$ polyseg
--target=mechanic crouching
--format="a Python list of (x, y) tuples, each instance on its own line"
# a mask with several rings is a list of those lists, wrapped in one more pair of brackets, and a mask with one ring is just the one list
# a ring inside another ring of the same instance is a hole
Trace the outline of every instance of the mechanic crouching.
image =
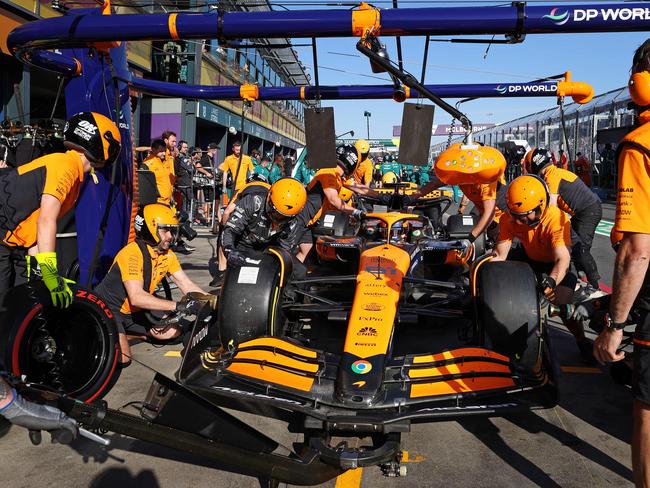
[[(493, 261), (504, 261), (508, 258), (527, 262), (535, 273), (545, 296), (552, 304), (559, 305), (571, 303), (577, 279), (575, 275), (569, 272), (570, 261), (571, 229), (568, 215), (555, 206), (549, 205), (550, 195), (547, 187), (543, 180), (537, 176), (525, 175), (514, 179), (507, 188), (506, 195), (507, 213), (500, 219), (500, 232), (494, 251)], [(583, 359), (588, 362), (593, 362), (592, 345), (585, 337), (582, 322), (573, 320), (563, 320), (565, 325), (575, 337), (578, 348)], [(520, 242), (521, 247), (510, 253), (514, 237)]]
[(191, 299), (178, 302), (157, 297), (153, 294), (160, 282), (168, 274), (184, 295), (193, 292), (207, 294), (186, 275), (171, 247), (175, 244), (180, 229), (175, 213), (171, 208), (161, 204), (151, 204), (144, 207), (135, 218), (136, 240), (128, 244), (118, 252), (108, 273), (96, 289), (97, 294), (101, 296), (112, 311), (118, 326), (122, 356), (121, 361), (125, 367), (130, 363), (130, 349), (126, 334), (144, 335), (159, 341), (170, 341), (180, 336), (183, 331), (180, 325), (175, 324), (159, 328), (144, 315), (144, 311), (182, 312), (191, 315), (197, 313), (203, 306), (204, 302)]
[(294, 229), (298, 223), (296, 218), (303, 209), (307, 198), (306, 190), (298, 180), (286, 177), (280, 179), (270, 186), (263, 184), (250, 185), (238, 195), (235, 205), (222, 231), (221, 240), (222, 249), (227, 259), (228, 266), (240, 267), (246, 264), (247, 256), (260, 252), (272, 245), (278, 245), (289, 250), (288, 238), (298, 230)]

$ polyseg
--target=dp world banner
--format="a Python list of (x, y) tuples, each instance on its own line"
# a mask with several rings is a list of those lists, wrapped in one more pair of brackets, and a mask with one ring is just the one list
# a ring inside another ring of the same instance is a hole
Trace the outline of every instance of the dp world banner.
[[(432, 130), (432, 136), (447, 136), (450, 132), (454, 135), (464, 135), (466, 132), (464, 127), (460, 124), (456, 124), (452, 127), (450, 124), (442, 124), (438, 125), (434, 124)], [(479, 123), (473, 125), (474, 132), (475, 132), (493, 127), (497, 124), (491, 123)], [(393, 126), (393, 136), (398, 138), (401, 134), (401, 126)]]

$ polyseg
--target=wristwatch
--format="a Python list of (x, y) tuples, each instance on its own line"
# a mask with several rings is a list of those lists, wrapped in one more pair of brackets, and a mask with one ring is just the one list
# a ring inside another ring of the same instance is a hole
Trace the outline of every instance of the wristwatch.
[(621, 330), (625, 328), (626, 324), (625, 322), (613, 322), (610, 315), (608, 311), (605, 316), (605, 325), (608, 329), (613, 330)]

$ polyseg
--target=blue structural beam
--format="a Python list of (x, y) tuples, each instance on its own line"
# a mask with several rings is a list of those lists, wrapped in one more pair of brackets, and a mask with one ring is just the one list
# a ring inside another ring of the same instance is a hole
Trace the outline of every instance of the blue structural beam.
[[(64, 16), (31, 22), (13, 29), (8, 38), (8, 46), (18, 54), (24, 49), (78, 46), (100, 41), (121, 41), (183, 39), (234, 39), (286, 37), (288, 32), (294, 38), (331, 37), (351, 37), (367, 26), (367, 18), (355, 10), (324, 10), (274, 11), (267, 12), (189, 13), (109, 15), (75, 15), (74, 10)], [(650, 4), (643, 2), (604, 4), (584, 4), (553, 6), (476, 6), (468, 7), (395, 9), (377, 10), (375, 34), (393, 36), (436, 35), (476, 35), (614, 32), (650, 30)]]
[[(438, 96), (444, 98), (454, 98), (477, 97), (483, 98), (536, 97), (556, 97), (560, 95), (574, 96), (577, 101), (591, 99), (593, 92), (591, 86), (584, 83), (554, 81), (548, 82), (485, 84), (427, 85), (425, 86)], [(313, 86), (273, 87), (259, 87), (257, 100), (315, 100), (318, 94), (322, 100), (370, 99), (392, 99), (394, 92), (394, 85), (361, 85), (357, 86), (321, 86), (317, 89)], [(135, 90), (154, 95), (184, 98), (222, 100), (242, 100), (242, 89), (238, 86), (221, 86), (185, 85), (132, 77), (129, 85)], [(419, 92), (407, 89), (407, 98), (419, 98)]]

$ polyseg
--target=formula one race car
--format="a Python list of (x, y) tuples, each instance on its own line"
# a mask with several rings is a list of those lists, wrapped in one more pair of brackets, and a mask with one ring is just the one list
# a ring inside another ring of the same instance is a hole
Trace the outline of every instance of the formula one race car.
[[(409, 211), (370, 213), (357, 222), (333, 213), (322, 217), (316, 245), (320, 261), (305, 278), (292, 279), (292, 257), (273, 247), (244, 267), (228, 269), (220, 295), (217, 324), (197, 323), (177, 377), (189, 389), (212, 403), (285, 420), (303, 430), (306, 444), (326, 463), (343, 469), (380, 464), (387, 474), (399, 473), (399, 437), (414, 422), (445, 420), (476, 414), (502, 415), (516, 410), (552, 407), (556, 401), (556, 388), (546, 329), (541, 317), (535, 277), (528, 264), (516, 262), (491, 263), (488, 256), (474, 257), (474, 246), (469, 240), (452, 237), (463, 228), (463, 216), (450, 217), (445, 224), (425, 216), (434, 207), (440, 216), (449, 200), (444, 197), (420, 202)], [(345, 441), (333, 446), (332, 437), (371, 437), (372, 446), (351, 449)], [(465, 224), (463, 236), (474, 226), (471, 218)]]

